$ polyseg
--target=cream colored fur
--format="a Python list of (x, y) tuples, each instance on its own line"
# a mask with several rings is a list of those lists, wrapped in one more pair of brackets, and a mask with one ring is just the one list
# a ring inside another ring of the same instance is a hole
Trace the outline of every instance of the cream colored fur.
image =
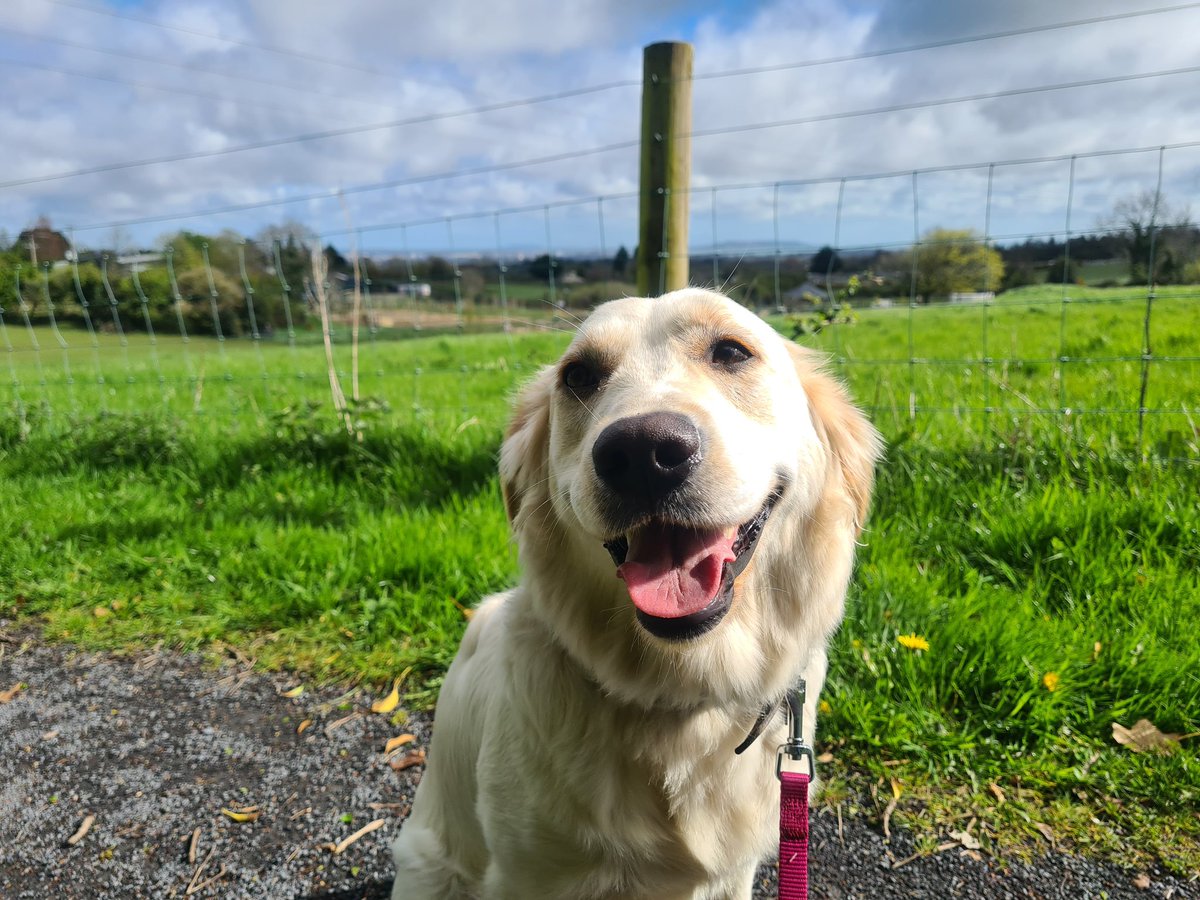
[[(773, 765), (786, 729), (778, 717), (744, 755), (733, 754), (766, 702), (777, 699), (802, 676), (808, 682), (805, 734), (811, 744), (829, 637), (840, 622), (857, 537), (866, 514), (879, 445), (876, 432), (811, 354), (782, 339), (755, 315), (716, 293), (692, 289), (653, 299), (624, 299), (600, 306), (581, 327), (564, 359), (603, 360), (607, 376), (595, 394), (579, 399), (563, 382), (561, 365), (546, 368), (524, 391), (502, 449), (500, 471), (523, 573), (518, 587), (485, 600), (473, 618), (440, 695), (429, 761), (409, 818), (395, 844), (395, 900), (617, 900), (719, 900), (749, 898), (755, 866), (776, 847), (778, 801)], [(686, 642), (664, 642), (643, 630), (603, 543), (613, 536), (603, 519), (603, 486), (592, 467), (591, 445), (608, 423), (637, 413), (666, 410), (691, 416), (705, 438), (704, 459), (688, 486), (699, 511), (694, 525), (735, 526), (753, 517), (782, 475), (787, 484), (746, 571), (737, 579), (731, 611), (712, 631)], [(735, 339), (752, 351), (752, 359), (734, 375), (709, 360), (714, 341)]]

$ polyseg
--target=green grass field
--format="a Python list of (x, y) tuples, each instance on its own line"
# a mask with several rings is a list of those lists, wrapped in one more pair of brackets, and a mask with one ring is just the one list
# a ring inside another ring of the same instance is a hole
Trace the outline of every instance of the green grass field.
[[(1059, 288), (1039, 287), (1003, 295), (995, 306), (865, 310), (855, 324), (831, 328), (808, 341), (845, 359), (838, 367), (890, 441), (844, 627), (835, 641), (820, 737), (828, 804), (864, 805), (876, 816), (899, 794), (892, 822), (918, 828), (925, 850), (973, 817), (985, 846), (1013, 852), (1048, 839), (1133, 863), (1156, 855), (1180, 873), (1200, 869), (1200, 643), (1200, 472), (1195, 415), (1200, 399), (1200, 301), (1185, 290), (1161, 290), (1152, 314), (1150, 363), (1140, 451), (1137, 420), (1145, 297), (1132, 290), (1075, 289), (1063, 308)], [(234, 647), (269, 668), (289, 668), (321, 680), (361, 676), (381, 685), (411, 664), (411, 702), (430, 703), (464, 626), (463, 610), (517, 575), (495, 477), (495, 456), (512, 389), (562, 349), (570, 335), (554, 331), (363, 341), (355, 436), (332, 415), (323, 349), (308, 336), (301, 344), (130, 339), (127, 346), (103, 333), (94, 352), (83, 332), (64, 332), (65, 354), (51, 330), (17, 327), (7, 317), (8, 358), (0, 364), (0, 572), (0, 616), (41, 623), (48, 635), (98, 647), (166, 645), (218, 653)], [(1130, 726), (1142, 718), (1185, 738), (1172, 754), (1136, 754), (1113, 742), (1112, 722)], [(344, 341), (335, 351), (343, 385), (350, 394), (351, 361)], [(901, 636), (923, 637), (928, 650), (910, 649)]]

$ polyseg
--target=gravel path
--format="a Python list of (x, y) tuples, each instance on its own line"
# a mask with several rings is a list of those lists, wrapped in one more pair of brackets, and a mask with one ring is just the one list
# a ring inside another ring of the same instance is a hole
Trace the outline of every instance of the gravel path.
[[(415, 713), (400, 725), (366, 710), (370, 698), (323, 688), (291, 699), (281, 695), (295, 680), (251, 673), (239, 662), (214, 671), (195, 658), (162, 652), (121, 658), (46, 645), (30, 635), (0, 633), (0, 898), (123, 898), (386, 898), (390, 892), (391, 866), (387, 846), (401, 824), (422, 769), (419, 764), (396, 771), (383, 751), (387, 739), (407, 731), (416, 741), (389, 758), (393, 764), (428, 742), (429, 718)], [(903, 833), (889, 843), (865, 820), (845, 820), (840, 834), (835, 816), (821, 815), (812, 823), (813, 900), (904, 897), (1057, 898), (1200, 898), (1200, 881), (1185, 882), (1156, 871), (1134, 873), (1073, 857), (1050, 854), (1033, 865), (1003, 864), (955, 849), (891, 867), (914, 852)], [(238, 823), (220, 810), (257, 806), (257, 821)], [(328, 848), (376, 821), (380, 825), (335, 854)], [(771, 872), (764, 866), (755, 897), (775, 897)], [(76, 844), (67, 842), (89, 815), (96, 819)], [(1134, 884), (1138, 874), (1150, 876), (1148, 888)], [(5, 702), (7, 689), (26, 684)]]

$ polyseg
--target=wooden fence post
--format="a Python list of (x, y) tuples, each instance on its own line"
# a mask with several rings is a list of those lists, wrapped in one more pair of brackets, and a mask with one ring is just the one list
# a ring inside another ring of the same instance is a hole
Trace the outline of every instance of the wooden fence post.
[(650, 44), (644, 49), (640, 173), (639, 237), (637, 264), (637, 280), (639, 295), (653, 296), (686, 287), (689, 279), (688, 230), (690, 170), (691, 94), (693, 63), (693, 47), (683, 41)]

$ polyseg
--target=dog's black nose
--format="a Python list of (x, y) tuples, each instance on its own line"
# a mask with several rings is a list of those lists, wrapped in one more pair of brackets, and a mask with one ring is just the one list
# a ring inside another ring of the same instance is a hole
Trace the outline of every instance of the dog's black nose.
[(650, 500), (663, 498), (685, 481), (701, 459), (701, 437), (698, 429), (691, 419), (681, 414), (669, 412), (655, 412), (621, 419), (607, 426), (594, 443), (592, 454), (595, 470), (603, 482), (616, 493), (625, 497), (639, 497)]

